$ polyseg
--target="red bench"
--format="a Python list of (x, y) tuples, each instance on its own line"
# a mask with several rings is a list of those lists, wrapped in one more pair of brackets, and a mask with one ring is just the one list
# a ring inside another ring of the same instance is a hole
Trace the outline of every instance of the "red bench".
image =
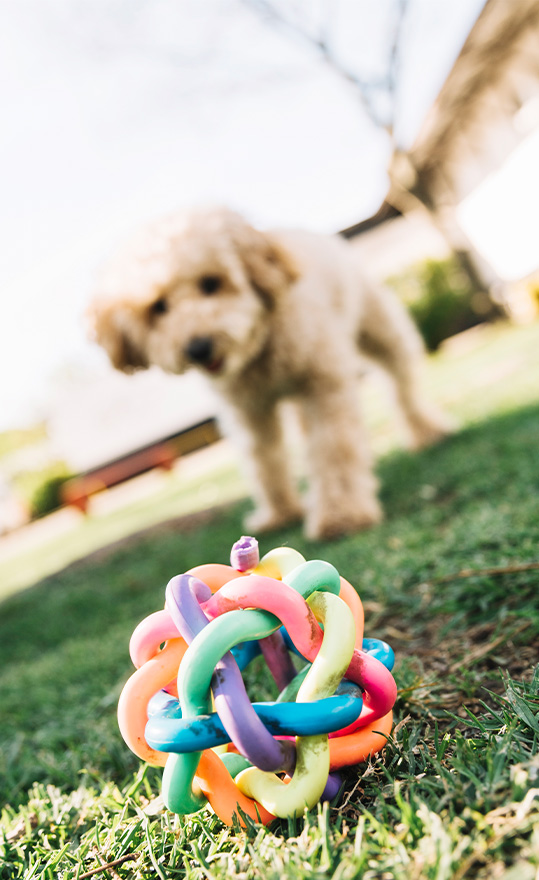
[(180, 456), (204, 447), (221, 438), (215, 419), (208, 419), (168, 437), (96, 467), (67, 480), (61, 488), (61, 496), (63, 504), (76, 507), (85, 513), (88, 508), (90, 497), (102, 490), (116, 485), (155, 468), (171, 469)]

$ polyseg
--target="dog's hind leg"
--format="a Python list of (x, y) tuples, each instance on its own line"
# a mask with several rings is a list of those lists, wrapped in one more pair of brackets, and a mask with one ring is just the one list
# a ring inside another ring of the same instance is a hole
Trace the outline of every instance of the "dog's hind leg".
[(450, 420), (437, 411), (425, 398), (421, 385), (421, 368), (424, 355), (424, 347), (419, 333), (405, 307), (387, 289), (372, 287), (365, 290), (365, 308), (362, 319), (359, 347), (362, 352), (383, 367), (393, 380), (399, 405), (412, 437), (412, 444), (418, 448), (428, 445), (441, 439), (453, 429)]
[(239, 443), (244, 452), (243, 464), (247, 472), (256, 509), (246, 517), (245, 526), (253, 534), (260, 532), (275, 529), (287, 523), (303, 519), (303, 511), (289, 472), (288, 457), (285, 447), (281, 420), (275, 407), (264, 408), (257, 406), (240, 408), (236, 425)]

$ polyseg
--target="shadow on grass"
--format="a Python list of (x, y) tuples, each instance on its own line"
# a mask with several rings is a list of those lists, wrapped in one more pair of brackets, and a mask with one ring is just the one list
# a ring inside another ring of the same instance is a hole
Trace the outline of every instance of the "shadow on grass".
[[(243, 504), (158, 526), (92, 555), (0, 604), (0, 701), (6, 721), (1, 733), (0, 796), (10, 797), (38, 778), (76, 787), (82, 766), (87, 774), (106, 773), (122, 780), (138, 764), (120, 742), (115, 720), (115, 706), (121, 685), (131, 671), (127, 645), (133, 628), (143, 617), (163, 606), (165, 584), (174, 575), (204, 561), (227, 561), (231, 545), (242, 532)], [(511, 412), (463, 431), (440, 445), (417, 454), (397, 452), (379, 463), (386, 522), (374, 530), (330, 543), (306, 543), (298, 527), (263, 538), (260, 551), (288, 542), (307, 556), (328, 559), (358, 588), (367, 605), (387, 610), (373, 615), (382, 631), (365, 630), (368, 636), (383, 636), (387, 627), (408, 632), (407, 639), (429, 632), (433, 618), (462, 629), (488, 624), (493, 632), (514, 618), (531, 620), (526, 640), (539, 630), (537, 602), (538, 573), (461, 581), (428, 592), (421, 584), (461, 569), (505, 565), (537, 558), (539, 531), (539, 406)]]
[(539, 488), (539, 406), (531, 406), (503, 414), (456, 433), (439, 446), (431, 447), (415, 455), (398, 452), (387, 457), (380, 467), (382, 482), (382, 500), (391, 518), (416, 514), (419, 507), (425, 507), (425, 501), (433, 501), (441, 515), (457, 515), (464, 505), (487, 499), (492, 503), (531, 501), (530, 494)]

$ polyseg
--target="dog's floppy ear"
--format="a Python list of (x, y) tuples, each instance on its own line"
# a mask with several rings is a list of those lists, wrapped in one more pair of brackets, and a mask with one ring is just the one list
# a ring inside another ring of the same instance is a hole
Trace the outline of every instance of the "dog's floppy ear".
[(291, 254), (269, 233), (261, 232), (242, 221), (235, 225), (233, 232), (234, 244), (241, 259), (253, 288), (259, 293), (268, 307), (272, 307), (277, 297), (288, 288), (288, 286), (298, 278), (299, 273)]
[(149, 366), (148, 360), (141, 348), (137, 345), (128, 329), (129, 316), (118, 310), (102, 305), (97, 302), (92, 305), (87, 314), (90, 338), (105, 349), (113, 366), (117, 369), (127, 373), (131, 373), (138, 369), (143, 369)]

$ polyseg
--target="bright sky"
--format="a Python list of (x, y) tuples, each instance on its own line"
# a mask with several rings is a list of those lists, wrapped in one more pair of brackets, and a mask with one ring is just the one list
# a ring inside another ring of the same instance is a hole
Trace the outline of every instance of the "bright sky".
[[(0, 430), (20, 424), (43, 412), (51, 375), (66, 363), (101, 364), (104, 357), (85, 341), (82, 317), (98, 265), (120, 240), (148, 219), (165, 212), (202, 203), (229, 203), (262, 224), (298, 225), (333, 232), (374, 212), (385, 194), (386, 141), (361, 112), (356, 96), (301, 40), (265, 25), (239, 0), (147, 0), (133, 6), (132, 0), (0, 0), (0, 94), (3, 118), (0, 134), (0, 166), (3, 170), (0, 269), (1, 309), (0, 316)], [(398, 133), (403, 142), (412, 140), (482, 5), (484, 0), (409, 0), (399, 91)], [(382, 71), (393, 0), (339, 0), (330, 6), (319, 0), (305, 5), (314, 20), (331, 7), (331, 34), (342, 61), (363, 73)]]
[(529, 121), (538, 127), (530, 133), (506, 160), (501, 169), (487, 177), (459, 206), (459, 221), (478, 249), (488, 260), (500, 278), (510, 280), (521, 278), (535, 271), (538, 267), (539, 235), (539, 225), (537, 217), (537, 206), (539, 202), (539, 173), (538, 168), (539, 146), (539, 99), (535, 99), (529, 109), (535, 113), (535, 119)]

